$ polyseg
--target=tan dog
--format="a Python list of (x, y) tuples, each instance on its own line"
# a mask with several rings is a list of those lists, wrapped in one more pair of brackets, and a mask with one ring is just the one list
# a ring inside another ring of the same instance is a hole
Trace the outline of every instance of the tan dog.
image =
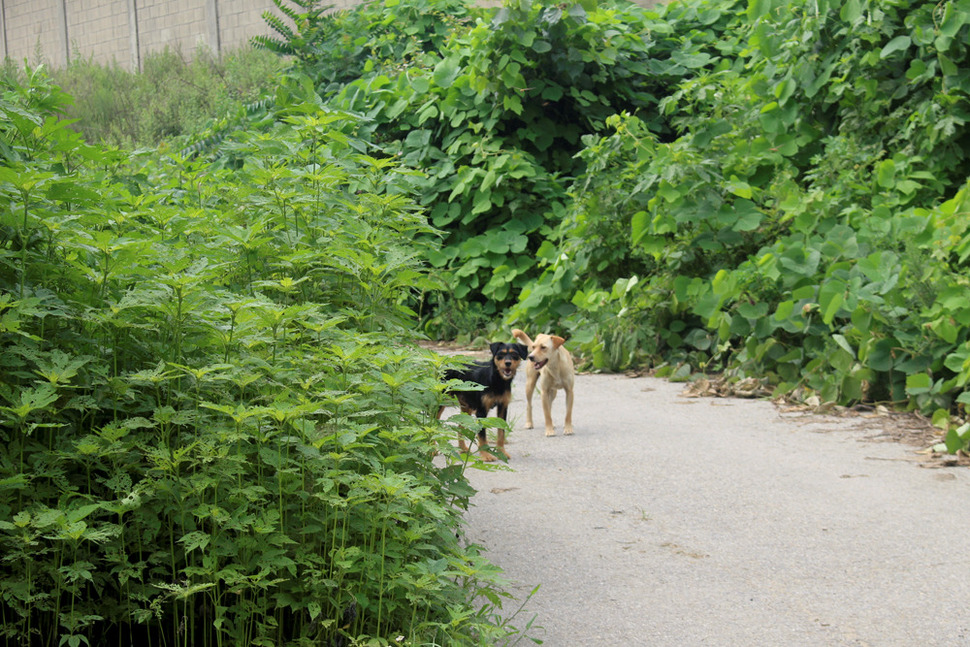
[(546, 334), (539, 334), (533, 342), (523, 330), (513, 329), (511, 335), (529, 347), (529, 361), (526, 366), (526, 393), (527, 407), (525, 427), (529, 429), (533, 428), (532, 413), (532, 395), (537, 382), (541, 376), (540, 388), (545, 422), (545, 436), (555, 436), (555, 430), (552, 420), (552, 404), (558, 388), (566, 391), (566, 413), (563, 431), (565, 435), (573, 435), (572, 412), (574, 396), (574, 366), (572, 356), (563, 345), (565, 341), (562, 337)]

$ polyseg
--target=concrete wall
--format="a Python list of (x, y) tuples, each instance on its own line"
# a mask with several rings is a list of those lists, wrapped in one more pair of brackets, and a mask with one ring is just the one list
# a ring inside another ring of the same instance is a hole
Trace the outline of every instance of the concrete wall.
[[(191, 55), (200, 45), (216, 53), (237, 48), (247, 43), (251, 35), (275, 34), (262, 18), (264, 10), (282, 16), (271, 0), (0, 0), (0, 56), (17, 61), (43, 62), (55, 67), (62, 67), (75, 57), (91, 58), (102, 63), (116, 62), (125, 69), (139, 69), (146, 53), (170, 47)], [(335, 0), (327, 4), (338, 8), (352, 5), (352, 0)], [(285, 6), (296, 7), (288, 2)]]

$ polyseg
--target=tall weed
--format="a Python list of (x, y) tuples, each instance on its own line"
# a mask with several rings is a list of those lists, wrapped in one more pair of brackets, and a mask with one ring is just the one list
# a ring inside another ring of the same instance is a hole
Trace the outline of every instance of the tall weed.
[[(460, 513), (472, 494), (447, 435), (432, 415), (441, 399), (441, 358), (414, 347), (409, 294), (432, 288), (414, 241), (431, 233), (395, 165), (370, 157), (354, 135), (355, 119), (320, 107), (313, 94), (287, 93), (291, 100), (275, 107), (277, 125), (271, 132), (239, 134), (219, 163), (108, 150), (87, 144), (50, 111), (63, 107), (63, 96), (39, 74), (28, 85), (4, 88), (0, 128), (0, 332), (0, 641), (9, 645), (495, 644), (516, 631), (496, 618), (502, 599), (497, 570), (461, 539)], [(445, 466), (431, 462), (435, 452), (445, 455)]]
[(80, 57), (74, 57), (66, 67), (51, 72), (55, 82), (74, 98), (73, 105), (67, 108), (68, 116), (78, 120), (74, 127), (89, 141), (124, 147), (150, 146), (203, 129), (206, 125), (238, 110), (239, 106), (257, 102), (273, 92), (276, 76), (286, 66), (286, 62), (265, 52), (251, 48), (243, 48), (217, 57), (202, 48), (189, 57), (178, 50), (166, 49), (146, 55), (141, 72), (128, 72), (116, 63), (102, 64)]

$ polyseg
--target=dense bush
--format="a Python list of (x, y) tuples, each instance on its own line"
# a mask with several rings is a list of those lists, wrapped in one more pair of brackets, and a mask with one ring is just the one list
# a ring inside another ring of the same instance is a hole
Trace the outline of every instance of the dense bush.
[[(694, 371), (725, 371), (729, 381), (756, 377), (782, 394), (814, 395), (831, 402), (887, 401), (931, 413), (942, 426), (970, 400), (964, 389), (970, 378), (969, 309), (963, 304), (965, 249), (962, 210), (967, 179), (968, 57), (969, 12), (960, 2), (870, 1), (799, 3), (771, 0), (745, 3), (686, 0), (650, 12), (624, 3), (508, 3), (493, 13), (456, 12), (453, 4), (418, 5), (454, 16), (448, 38), (429, 30), (442, 21), (421, 21), (411, 44), (391, 49), (380, 38), (405, 24), (398, 3), (375, 3), (331, 17), (325, 30), (331, 53), (353, 51), (353, 64), (337, 71), (333, 54), (304, 59), (331, 104), (369, 117), (361, 133), (407, 165), (427, 173), (415, 186), (445, 239), (429, 258), (453, 288), (446, 304), (428, 313), (429, 330), (442, 331), (514, 323), (566, 331), (593, 366), (612, 370), (649, 362), (682, 379)], [(371, 40), (361, 26), (377, 24), (381, 15), (387, 30)]]
[[(496, 570), (461, 540), (460, 513), (472, 492), (434, 414), (441, 399), (441, 358), (413, 347), (414, 314), (404, 305), (413, 292), (432, 288), (414, 240), (430, 231), (394, 164), (367, 156), (366, 146), (352, 135), (355, 119), (320, 108), (313, 95), (292, 86), (274, 110), (275, 127), (263, 134), (247, 133), (223, 144), (232, 151), (232, 170), (201, 161), (110, 151), (88, 145), (52, 113), (64, 107), (65, 97), (36, 73), (28, 86), (8, 85), (0, 102), (0, 552), (0, 642), (13, 645), (495, 644), (513, 630), (494, 619)], [(446, 456), (448, 467), (431, 463), (435, 451)]]
[(569, 255), (550, 255), (545, 274), (520, 305), (516, 316), (563, 324), (575, 333), (599, 366), (621, 367), (637, 359), (635, 349), (682, 376), (693, 370), (727, 370), (730, 378), (761, 377), (779, 393), (808, 392), (834, 402), (888, 401), (930, 412), (942, 426), (970, 400), (964, 389), (970, 377), (964, 211), (968, 171), (967, 138), (970, 14), (958, 3), (901, 2), (789, 3), (775, 0), (735, 7), (731, 30), (741, 41), (732, 61), (686, 81), (663, 104), (681, 135), (671, 142), (657, 137), (635, 115), (616, 116), (611, 136), (587, 139), (583, 155), (592, 171), (572, 187), (578, 198), (565, 222), (560, 246)]
[(432, 224), (446, 234), (443, 243), (429, 258), (452, 288), (447, 294), (429, 294), (428, 328), (433, 334), (447, 336), (490, 325), (499, 327), (499, 314), (537, 275), (536, 249), (555, 232), (569, 198), (565, 190), (570, 178), (584, 171), (584, 159), (576, 157), (584, 134), (603, 131), (607, 117), (621, 110), (637, 111), (659, 134), (672, 134), (668, 121), (657, 109), (657, 102), (702, 59), (671, 57), (680, 46), (668, 23), (627, 3), (511, 3), (497, 10), (472, 9), (454, 0), (425, 0), (415, 3), (372, 3), (326, 16), (314, 13), (315, 2), (299, 2), (299, 33), (282, 29), (279, 41), (263, 45), (298, 56), (332, 106), (368, 116), (361, 133), (403, 164), (426, 174), (415, 183), (421, 202), (430, 212)]
[(967, 449), (970, 427), (950, 424), (970, 400), (968, 129), (970, 13), (960, 3), (907, 0), (673, 2), (655, 13), (624, 4), (515, 3), (490, 11), (448, 0), (374, 3), (329, 15), (299, 0), (296, 25), (262, 46), (295, 56), (305, 74), (276, 75), (275, 100), (199, 131), (188, 149), (196, 159), (105, 151), (88, 145), (60, 120), (67, 98), (38, 74), (6, 86), (0, 104), (0, 440), (0, 615), (6, 643), (348, 644), (495, 644), (515, 630), (494, 619), (495, 570), (460, 541), (459, 511), (470, 495), (459, 462), (440, 470), (431, 452), (453, 453), (432, 415), (440, 398), (441, 359), (412, 347), (418, 303), (428, 329), (447, 335), (517, 323), (569, 334), (571, 347), (600, 370), (651, 364), (679, 380), (696, 371), (719, 371), (731, 382), (754, 377), (780, 393), (844, 403), (883, 401), (924, 411), (947, 430), (947, 449)]

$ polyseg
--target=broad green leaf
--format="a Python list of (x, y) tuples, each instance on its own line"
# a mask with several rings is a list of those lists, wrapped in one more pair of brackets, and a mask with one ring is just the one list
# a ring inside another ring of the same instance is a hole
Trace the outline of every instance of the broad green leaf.
[(827, 360), (830, 366), (839, 374), (847, 374), (852, 365), (854, 360), (854, 355), (841, 348), (839, 348), (827, 354)]
[(768, 304), (763, 302), (753, 303), (755, 304), (744, 303), (737, 307), (737, 312), (743, 317), (749, 319), (759, 319), (766, 316), (768, 311)]
[(695, 130), (693, 136), (693, 142), (696, 147), (700, 149), (706, 148), (715, 138), (733, 131), (732, 123), (728, 120), (724, 120), (718, 119), (703, 127)]
[(442, 88), (448, 88), (452, 86), (455, 80), (463, 69), (455, 57), (450, 57), (442, 60), (436, 65), (433, 74), (433, 78), (436, 85)]
[(693, 310), (697, 315), (706, 320), (710, 320), (718, 310), (721, 304), (721, 298), (717, 295), (713, 293), (707, 293), (700, 297), (695, 304)]
[(425, 94), (429, 91), (431, 83), (429, 79), (425, 76), (422, 75), (411, 78), (411, 86), (417, 94)]
[(474, 196), (472, 214), (479, 214), (487, 211), (492, 208), (491, 192), (486, 190), (487, 191), (476, 191)]
[(862, 8), (860, 0), (846, 0), (840, 10), (840, 16), (841, 20), (847, 23), (852, 24), (859, 20), (862, 15)]
[(690, 364), (683, 364), (674, 369), (673, 372), (668, 376), (668, 380), (672, 382), (686, 382), (689, 378), (692, 372)]
[(949, 454), (954, 454), (962, 450), (966, 450), (970, 444), (970, 425), (964, 424), (957, 428), (951, 428), (946, 432), (944, 443)]
[(203, 550), (209, 545), (211, 538), (210, 534), (198, 531), (194, 531), (182, 536), (178, 541), (183, 544), (186, 554), (196, 549)]
[(515, 114), (520, 115), (523, 109), (520, 96), (516, 95), (506, 95), (503, 99), (503, 108)]
[(724, 298), (732, 298), (736, 296), (737, 286), (737, 277), (732, 273), (722, 269), (717, 272), (711, 282), (711, 287), (714, 294)]
[(780, 105), (784, 105), (794, 92), (797, 86), (796, 82), (790, 77), (786, 77), (777, 84), (774, 90), (774, 94)]
[(671, 54), (671, 60), (680, 65), (686, 68), (691, 69), (699, 68), (703, 67), (711, 62), (712, 58), (710, 54), (703, 52), (695, 52), (687, 53), (675, 48)]
[(779, 321), (787, 319), (791, 316), (794, 310), (794, 301), (788, 300), (779, 303), (774, 314), (775, 319)]
[(648, 212), (642, 210), (635, 213), (631, 219), (631, 238), (634, 245), (639, 244), (644, 237), (650, 232), (651, 218)]
[(541, 95), (542, 99), (549, 101), (557, 101), (561, 99), (563, 95), (563, 87), (557, 84), (547, 84), (543, 89)]
[(839, 280), (831, 280), (823, 284), (819, 292), (819, 305), (823, 321), (826, 325), (830, 325), (844, 302), (846, 284)]
[(742, 198), (749, 199), (752, 197), (752, 190), (749, 184), (746, 182), (737, 178), (736, 176), (732, 176), (730, 180), (725, 184), (728, 191), (737, 196)]
[(932, 379), (927, 373), (917, 373), (913, 374), (907, 375), (906, 380), (906, 393), (909, 395), (917, 395), (929, 392), (932, 387)]
[(53, 182), (48, 186), (47, 193), (47, 197), (52, 200), (76, 202), (99, 202), (104, 199), (99, 193), (76, 182)]
[(777, 102), (770, 102), (761, 110), (760, 117), (760, 121), (767, 132), (772, 133), (779, 133), (783, 131), (784, 126), (782, 116), (779, 109), (780, 107)]
[(842, 397), (851, 400), (861, 400), (865, 394), (864, 389), (865, 381), (859, 377), (851, 374), (844, 377), (841, 384)]
[(764, 17), (776, 7), (776, 0), (748, 0), (748, 5), (747, 12), (749, 19), (753, 22), (758, 20)]
[(437, 106), (432, 102), (430, 102), (423, 106), (418, 115), (417, 119), (417, 123), (419, 126), (424, 124), (425, 122), (438, 116), (439, 112)]
[(42, 410), (57, 400), (59, 396), (55, 387), (49, 383), (42, 383), (36, 387), (26, 388), (20, 391), (19, 396), (19, 403), (11, 407), (0, 407), (0, 410), (8, 411), (12, 413), (22, 420), (29, 416), (33, 411)]
[(895, 176), (896, 170), (895, 163), (891, 160), (883, 160), (877, 164), (876, 168), (877, 172), (877, 183), (882, 188), (891, 189), (895, 184)]
[(911, 38), (908, 36), (897, 36), (884, 46), (880, 53), (880, 58), (884, 59), (899, 51), (904, 51), (910, 47), (912, 42)]
[(836, 343), (853, 357), (855, 357), (855, 351), (843, 335), (839, 334), (835, 334), (831, 337)]
[(737, 231), (744, 232), (754, 231), (760, 227), (764, 216), (755, 203), (750, 200), (744, 199), (739, 199), (734, 202), (734, 207), (737, 218), (734, 227)]

